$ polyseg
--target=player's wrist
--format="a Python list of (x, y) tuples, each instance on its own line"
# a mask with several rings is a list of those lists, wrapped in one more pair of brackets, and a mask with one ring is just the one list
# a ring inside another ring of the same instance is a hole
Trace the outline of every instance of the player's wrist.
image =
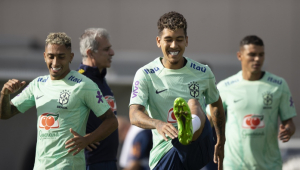
[(226, 139), (225, 137), (224, 137), (217, 137), (217, 144), (223, 144), (224, 146)]
[(1, 96), (9, 96), (9, 94), (2, 91), (1, 92)]
[(164, 122), (162, 121), (157, 119), (153, 119), (153, 126), (157, 129), (161, 124), (162, 123)]
[(91, 133), (90, 134), (86, 134), (84, 137), (86, 140), (88, 144), (88, 145), (93, 143), (96, 142), (96, 137), (95, 139)]

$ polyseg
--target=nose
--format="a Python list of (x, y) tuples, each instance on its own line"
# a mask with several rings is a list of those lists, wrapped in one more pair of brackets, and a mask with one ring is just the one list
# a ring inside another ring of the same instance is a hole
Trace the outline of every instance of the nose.
[(114, 50), (112, 49), (110, 49), (109, 54), (110, 56), (114, 56)]
[(257, 54), (254, 58), (255, 61), (259, 61), (262, 57), (261, 57), (258, 55)]
[(172, 41), (171, 45), (169, 46), (172, 48), (176, 48), (177, 44), (176, 41)]
[(56, 67), (58, 63), (57, 58), (58, 57), (54, 57), (52, 61), (52, 67)]

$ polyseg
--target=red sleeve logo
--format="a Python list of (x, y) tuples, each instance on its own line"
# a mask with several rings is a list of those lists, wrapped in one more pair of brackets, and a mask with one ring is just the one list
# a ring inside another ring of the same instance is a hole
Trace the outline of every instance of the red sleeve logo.
[(107, 102), (110, 106), (110, 107), (113, 112), (117, 110), (117, 106), (115, 100), (113, 96), (107, 95), (109, 96), (105, 96), (105, 98)]

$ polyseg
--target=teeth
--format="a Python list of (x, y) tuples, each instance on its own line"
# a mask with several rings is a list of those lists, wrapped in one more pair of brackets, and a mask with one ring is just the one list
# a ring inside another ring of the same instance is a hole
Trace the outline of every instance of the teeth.
[(170, 52), (171, 55), (176, 55), (180, 52), (176, 51), (178, 52)]
[(51, 68), (55, 71), (62, 69), (60, 68)]

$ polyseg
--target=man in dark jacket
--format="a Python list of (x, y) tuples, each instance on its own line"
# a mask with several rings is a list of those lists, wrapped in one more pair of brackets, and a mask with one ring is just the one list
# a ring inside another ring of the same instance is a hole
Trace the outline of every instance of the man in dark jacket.
[[(116, 102), (115, 101), (114, 96), (110, 88), (106, 83), (105, 76), (107, 72), (106, 68), (109, 68), (111, 65), (111, 60), (114, 53), (109, 40), (109, 34), (106, 29), (100, 28), (89, 28), (81, 35), (80, 40), (80, 50), (82, 57), (82, 62), (78, 69), (78, 72), (86, 76), (95, 82), (98, 86), (111, 108), (115, 115), (117, 114)], [(86, 162), (87, 166), (87, 170), (101, 169), (112, 170), (117, 170), (116, 160), (117, 151), (119, 143), (118, 136), (118, 130), (115, 130), (112, 134), (102, 141), (100, 145), (92, 147), (93, 151), (85, 150)], [(87, 124), (86, 133), (90, 133), (103, 122), (94, 115), (90, 113)]]

